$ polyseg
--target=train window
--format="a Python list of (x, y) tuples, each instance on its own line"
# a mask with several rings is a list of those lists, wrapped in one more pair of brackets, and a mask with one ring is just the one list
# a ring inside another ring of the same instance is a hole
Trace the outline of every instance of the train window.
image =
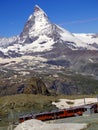
[(25, 120), (28, 120), (29, 118), (30, 117), (25, 117)]
[(52, 113), (48, 115), (54, 116), (54, 113)]
[(54, 113), (57, 115), (62, 114), (64, 114), (64, 111), (62, 111)]
[(77, 110), (77, 109), (75, 109), (74, 111), (76, 114)]
[(72, 113), (73, 111), (72, 110), (68, 110), (68, 113)]
[(20, 121), (24, 120), (24, 118), (19, 118)]
[(62, 111), (58, 113), (63, 114), (64, 114), (64, 111)]
[(36, 117), (40, 117), (42, 115), (36, 115)]

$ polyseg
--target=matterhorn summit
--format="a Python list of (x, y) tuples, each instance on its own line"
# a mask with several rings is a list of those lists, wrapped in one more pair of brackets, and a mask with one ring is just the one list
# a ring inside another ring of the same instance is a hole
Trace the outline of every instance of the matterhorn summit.
[(27, 43), (31, 42), (30, 43), (34, 41), (36, 41), (34, 40), (40, 38), (40, 36), (44, 36), (43, 37), (51, 35), (53, 26), (51, 22), (49, 20), (45, 12), (37, 5), (36, 5), (34, 9), (34, 13), (33, 14), (29, 16), (28, 21), (27, 21), (21, 34), (20, 35), (20, 41), (21, 43), (25, 42), (25, 43), (29, 42)]

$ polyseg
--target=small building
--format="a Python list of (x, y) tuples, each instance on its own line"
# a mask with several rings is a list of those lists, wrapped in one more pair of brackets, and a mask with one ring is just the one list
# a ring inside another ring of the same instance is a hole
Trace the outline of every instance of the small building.
[(93, 106), (94, 105), (86, 105), (85, 107), (84, 105), (84, 108), (85, 112), (84, 110), (83, 115), (90, 115), (94, 113), (95, 109)]

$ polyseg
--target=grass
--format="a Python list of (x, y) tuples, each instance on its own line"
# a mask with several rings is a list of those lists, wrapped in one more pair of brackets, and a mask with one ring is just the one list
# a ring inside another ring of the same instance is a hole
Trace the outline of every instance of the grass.
[(0, 119), (1, 117), (2, 121), (0, 121), (0, 127), (5, 126), (9, 124), (9, 122), (17, 122), (20, 115), (28, 114), (33, 113), (37, 113), (46, 111), (50, 111), (56, 109), (57, 109), (53, 104), (52, 106), (52, 101), (55, 101), (56, 99), (55, 97), (49, 96), (40, 95), (26, 94), (19, 94), (21, 95), (16, 95), (8, 96), (0, 97)]
[(0, 118), (5, 118), (6, 116), (6, 118), (11, 116), (11, 112), (13, 112), (15, 116), (17, 116), (21, 114), (33, 112), (37, 112), (50, 111), (53, 109), (55, 109), (57, 108), (50, 103), (53, 101), (55, 101), (55, 98), (51, 96), (52, 97), (48, 96), (40, 95), (24, 94), (20, 94), (22, 95), (16, 95), (8, 96), (0, 97)]

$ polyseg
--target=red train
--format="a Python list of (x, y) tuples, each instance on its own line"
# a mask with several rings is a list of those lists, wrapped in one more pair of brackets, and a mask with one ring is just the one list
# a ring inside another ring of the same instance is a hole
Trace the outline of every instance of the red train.
[(87, 109), (91, 110), (92, 113), (97, 113), (98, 111), (98, 104), (96, 103), (91, 103), (93, 104), (81, 105), (83, 106), (74, 107), (66, 109), (53, 111), (49, 112), (45, 112), (36, 114), (30, 114), (24, 115), (19, 117), (19, 121), (20, 123), (26, 120), (33, 119), (37, 119), (43, 121), (56, 119), (68, 117), (77, 116), (77, 115), (80, 116), (85, 112), (87, 111)]

